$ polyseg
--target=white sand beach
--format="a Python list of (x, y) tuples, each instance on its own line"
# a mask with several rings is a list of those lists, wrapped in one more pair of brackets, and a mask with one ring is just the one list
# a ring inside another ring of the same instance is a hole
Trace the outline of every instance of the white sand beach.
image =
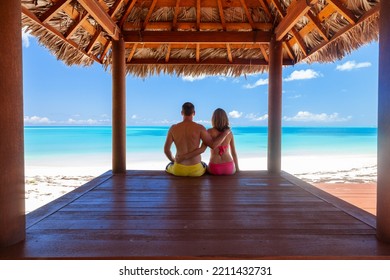
[[(32, 165), (26, 167), (26, 213), (30, 212), (67, 193), (109, 170), (110, 167), (108, 162), (89, 162), (77, 161), (77, 165), (73, 165), (69, 162), (65, 161), (61, 164), (42, 166)], [(312, 184), (372, 184), (376, 182), (376, 157), (364, 156), (316, 156), (285, 156), (282, 160), (282, 169)], [(150, 170), (163, 170), (167, 163), (163, 158), (153, 161), (146, 159), (128, 162), (127, 169)], [(265, 170), (267, 167), (266, 158), (239, 158), (240, 170)]]

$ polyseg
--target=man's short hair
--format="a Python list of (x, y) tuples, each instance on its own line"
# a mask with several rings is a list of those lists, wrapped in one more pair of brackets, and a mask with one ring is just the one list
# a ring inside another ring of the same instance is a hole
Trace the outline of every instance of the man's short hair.
[(182, 105), (182, 111), (185, 116), (190, 116), (195, 112), (195, 108), (193, 104), (191, 102), (187, 102)]

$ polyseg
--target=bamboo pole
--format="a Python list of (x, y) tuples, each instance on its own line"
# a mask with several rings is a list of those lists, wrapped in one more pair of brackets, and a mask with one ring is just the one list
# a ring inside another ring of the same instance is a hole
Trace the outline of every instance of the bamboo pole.
[(112, 111), (113, 117), (112, 121), (113, 145), (113, 164), (112, 168), (114, 174), (126, 173), (126, 84), (125, 77), (126, 79), (125, 61), (125, 44), (123, 38), (118, 39), (120, 40), (112, 40), (112, 54), (113, 58), (112, 65)]
[(23, 111), (22, 62), (21, 17), (21, 6), (19, 1), (0, 1), (0, 26), (4, 27), (1, 38), (0, 49), (0, 139), (0, 247), (12, 245), (25, 239), (24, 171), (24, 133), (23, 129), (24, 123)]
[(274, 173), (279, 173), (281, 170), (281, 131), (282, 109), (282, 68), (283, 64), (282, 55), (282, 42), (272, 38), (270, 43), (269, 56), (269, 77), (268, 100), (268, 156), (267, 161), (268, 167), (268, 171)]

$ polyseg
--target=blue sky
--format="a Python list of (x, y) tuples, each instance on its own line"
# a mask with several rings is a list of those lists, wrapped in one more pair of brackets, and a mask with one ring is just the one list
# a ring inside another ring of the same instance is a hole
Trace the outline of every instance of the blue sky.
[[(377, 99), (378, 43), (373, 43), (363, 47), (337, 62), (325, 64), (300, 64), (283, 68), (283, 126), (377, 126)], [(195, 120), (209, 127), (212, 112), (219, 107), (224, 109), (229, 114), (231, 126), (267, 126), (268, 73), (238, 78), (216, 77), (177, 77), (161, 75), (143, 79), (128, 76), (126, 80), (127, 88), (127, 125), (139, 125), (168, 126), (181, 120), (180, 110), (182, 103), (189, 101), (194, 103), (196, 108)], [(111, 73), (96, 63), (90, 67), (66, 66), (63, 62), (59, 61), (45, 48), (39, 45), (34, 37), (23, 33), (24, 105), (25, 125), (111, 125)]]

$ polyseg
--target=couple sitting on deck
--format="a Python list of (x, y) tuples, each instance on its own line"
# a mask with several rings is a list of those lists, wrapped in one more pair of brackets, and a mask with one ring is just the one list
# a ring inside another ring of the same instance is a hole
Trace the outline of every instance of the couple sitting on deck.
[[(174, 125), (169, 129), (164, 147), (164, 152), (170, 161), (165, 170), (169, 173), (178, 176), (190, 176), (194, 177), (201, 176), (207, 171), (211, 174), (218, 175), (230, 175), (239, 170), (233, 135), (229, 127), (229, 121), (226, 112), (222, 109), (216, 109), (213, 114), (212, 119), (212, 128), (207, 130), (205, 127), (193, 121), (195, 113), (194, 104), (187, 102), (183, 104), (181, 113), (183, 117), (183, 121)], [(201, 154), (206, 150), (207, 146), (211, 148), (209, 166), (201, 161)], [(174, 158), (171, 151), (172, 142), (176, 147), (176, 155)], [(202, 146), (199, 145), (202, 140)]]

